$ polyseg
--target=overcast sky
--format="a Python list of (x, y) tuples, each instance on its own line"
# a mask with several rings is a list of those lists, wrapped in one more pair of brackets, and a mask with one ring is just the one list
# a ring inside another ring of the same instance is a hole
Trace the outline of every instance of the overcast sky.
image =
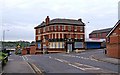
[[(1, 39), (2, 37), (2, 31), (5, 30), (5, 40), (29, 40), (27, 41), (35, 40), (35, 32), (34, 27), (41, 23), (41, 22), (45, 20), (46, 16), (48, 16), (51, 18), (49, 19), (60, 18), (73, 19), (77, 19), (81, 18), (86, 25), (86, 31), (87, 37), (90, 32), (94, 30), (108, 28), (113, 27), (118, 20), (118, 1), (120, 0), (0, 0), (0, 24), (2, 27), (1, 29), (0, 27)], [(7, 31), (8, 30), (10, 31)]]

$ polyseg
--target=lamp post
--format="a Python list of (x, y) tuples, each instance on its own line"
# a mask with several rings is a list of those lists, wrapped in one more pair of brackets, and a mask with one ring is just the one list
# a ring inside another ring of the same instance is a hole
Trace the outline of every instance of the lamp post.
[(4, 46), (5, 36), (5, 31), (10, 31), (8, 30), (3, 30), (3, 48), (4, 50)]

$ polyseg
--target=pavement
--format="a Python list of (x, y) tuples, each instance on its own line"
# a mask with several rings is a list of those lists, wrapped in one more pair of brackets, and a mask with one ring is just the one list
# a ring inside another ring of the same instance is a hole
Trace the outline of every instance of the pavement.
[(94, 59), (105, 62), (110, 63), (116, 65), (120, 65), (120, 59), (109, 57), (105, 54), (104, 53), (102, 54), (96, 54), (92, 56)]
[(4, 75), (5, 72), (5, 74), (9, 74), (22, 73), (22, 74), (25, 73), (23, 74), (29, 73), (30, 74), (34, 74), (34, 72), (30, 65), (24, 60), (23, 61), (23, 57), (19, 55), (11, 54), (13, 55), (9, 56), (7, 64), (3, 67), (3, 74)]

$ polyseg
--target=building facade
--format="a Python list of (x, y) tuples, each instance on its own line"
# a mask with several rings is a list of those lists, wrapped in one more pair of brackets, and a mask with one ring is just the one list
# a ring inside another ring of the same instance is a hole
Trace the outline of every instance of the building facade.
[(107, 55), (111, 57), (120, 58), (120, 19), (112, 29), (108, 35), (107, 36)]
[(106, 29), (96, 30), (92, 31), (89, 35), (89, 38), (100, 39), (106, 39), (107, 34), (109, 33), (112, 28), (108, 28)]
[(42, 53), (49, 52), (47, 53), (57, 52), (55, 53), (60, 52), (69, 52), (79, 49), (77, 50), (84, 49), (85, 33), (84, 27), (85, 25), (82, 21), (81, 19), (76, 20), (72, 19), (52, 19), (51, 21), (48, 15), (46, 19), (45, 18), (45, 23), (44, 21), (39, 25), (35, 27), (36, 37), (37, 50), (42, 51)]

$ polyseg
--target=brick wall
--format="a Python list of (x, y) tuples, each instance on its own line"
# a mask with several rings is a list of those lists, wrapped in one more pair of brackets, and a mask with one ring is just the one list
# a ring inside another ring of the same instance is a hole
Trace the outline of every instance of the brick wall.
[(115, 27), (115, 29), (110, 35), (107, 39), (107, 55), (111, 57), (118, 58), (120, 58), (120, 28), (119, 30), (120, 26), (120, 23), (117, 27), (116, 29)]
[(22, 55), (26, 55), (27, 53), (27, 52), (26, 48), (23, 48), (22, 51)]
[(37, 46), (33, 45), (31, 46), (30, 47), (30, 54), (35, 54), (36, 52), (36, 47)]
[(116, 58), (120, 58), (120, 44), (107, 44), (107, 54), (108, 56)]

